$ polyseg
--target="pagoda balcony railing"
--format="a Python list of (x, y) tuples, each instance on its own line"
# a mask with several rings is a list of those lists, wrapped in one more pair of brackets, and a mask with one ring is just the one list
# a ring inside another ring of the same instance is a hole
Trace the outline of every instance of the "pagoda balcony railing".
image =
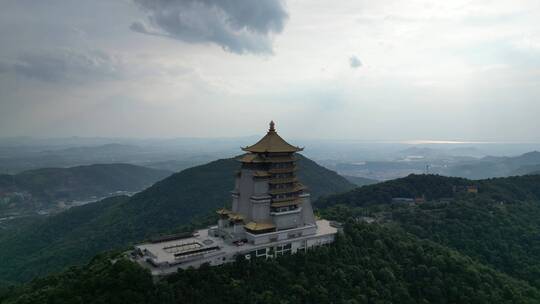
[(289, 214), (300, 213), (302, 210), (302, 208), (300, 207), (295, 209), (283, 211), (272, 211), (271, 210), (270, 215), (285, 215)]
[(272, 203), (282, 202), (286, 202), (293, 201), (299, 198), (299, 196), (298, 195), (294, 195), (292, 196), (280, 198), (272, 198)]
[(269, 184), (275, 184), (292, 183), (296, 182), (299, 180), (295, 177), (289, 177), (287, 178), (273, 178), (269, 180)]
[(288, 173), (293, 172), (297, 170), (297, 166), (295, 165), (296, 166), (292, 166), (284, 168), (272, 168), (267, 171), (270, 173)]
[(300, 205), (302, 202), (302, 200), (296, 197), (292, 197), (294, 198), (288, 198), (287, 200), (275, 201), (274, 201), (271, 203), (271, 207), (277, 208), (278, 207), (283, 207), (293, 205)]
[(293, 187), (280, 188), (274, 189), (269, 190), (269, 193), (273, 195), (288, 193), (293, 193), (298, 192), (305, 189), (304, 185), (298, 184)]
[(295, 162), (299, 159), (293, 156), (291, 157), (281, 156), (283, 157), (269, 157), (265, 158), (265, 161), (271, 163), (282, 163)]

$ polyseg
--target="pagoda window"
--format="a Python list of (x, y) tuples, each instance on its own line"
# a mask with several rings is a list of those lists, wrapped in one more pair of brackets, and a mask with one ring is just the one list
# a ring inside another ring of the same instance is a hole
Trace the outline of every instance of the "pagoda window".
[(277, 246), (276, 247), (276, 254), (277, 256), (281, 255), (290, 254), (291, 252), (291, 247), (292, 249), (291, 243), (286, 244)]
[(273, 212), (277, 212), (277, 213), (281, 212), (285, 212), (299, 209), (297, 205), (288, 205), (290, 206), (276, 207), (271, 208), (272, 213)]

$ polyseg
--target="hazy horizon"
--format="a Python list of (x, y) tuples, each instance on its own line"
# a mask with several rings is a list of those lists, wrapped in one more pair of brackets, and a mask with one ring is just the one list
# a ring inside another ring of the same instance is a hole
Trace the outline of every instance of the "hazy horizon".
[[(25, 139), (32, 140), (68, 140), (72, 139), (91, 140), (100, 140), (121, 141), (125, 140), (144, 141), (160, 141), (183, 140), (227, 140), (250, 139), (259, 139), (264, 133), (258, 134), (250, 134), (234, 136), (179, 136), (151, 137), (143, 136), (139, 137), (135, 136), (120, 136), (116, 137), (98, 136), (34, 136), (30, 135), (12, 136), (0, 136), (0, 144), (2, 140), (21, 140)], [(370, 139), (342, 138), (324, 138), (302, 137), (292, 137), (287, 139), (292, 141), (296, 140), (340, 142), (352, 142), (374, 144), (399, 144), (415, 146), (432, 145), (493, 145), (491, 144), (500, 145), (533, 144), (540, 144), (540, 141), (473, 141), (451, 140), (427, 139), (382, 140)]]

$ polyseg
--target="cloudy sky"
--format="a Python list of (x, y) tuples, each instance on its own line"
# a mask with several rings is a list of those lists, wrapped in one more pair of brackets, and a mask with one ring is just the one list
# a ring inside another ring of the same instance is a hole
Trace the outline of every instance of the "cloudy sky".
[(282, 134), (293, 137), (377, 140), (409, 140), (540, 141), (540, 0), (460, 1), (278, 0), (62, 0), (3, 0), (0, 5), (0, 136), (52, 136), (205, 137), (250, 135), (262, 133), (273, 118)]

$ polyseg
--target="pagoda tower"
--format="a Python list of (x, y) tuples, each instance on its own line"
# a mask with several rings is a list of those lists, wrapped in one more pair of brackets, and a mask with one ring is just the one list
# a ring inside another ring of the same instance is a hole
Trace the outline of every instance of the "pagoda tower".
[(232, 238), (239, 238), (244, 231), (251, 234), (259, 234), (297, 228), (316, 224), (310, 201), (310, 197), (305, 186), (298, 179), (296, 173), (298, 169), (296, 164), (297, 160), (295, 153), (303, 150), (303, 148), (291, 145), (278, 135), (272, 120), (269, 129), (265, 136), (253, 145), (241, 149), (247, 153), (240, 157), (241, 167), (236, 176), (235, 188), (232, 192), (232, 210), (221, 209), (217, 212), (223, 217), (219, 227), (225, 228), (227, 225), (232, 228)]
[(235, 186), (232, 192), (232, 209), (218, 209), (219, 218), (218, 224), (199, 230), (188, 236), (182, 235), (174, 235), (147, 243), (136, 245), (131, 255), (132, 259), (150, 270), (153, 275), (160, 276), (175, 273), (180, 269), (187, 269), (205, 264), (218, 265), (235, 261), (240, 256), (246, 259), (259, 258), (272, 258), (299, 252), (304, 252), (310, 248), (326, 245), (334, 241), (339, 227), (333, 223), (323, 219), (315, 220), (309, 194), (296, 175), (298, 171), (296, 153), (304, 149), (288, 143), (277, 134), (274, 122), (270, 122), (269, 130), (263, 138), (253, 145), (242, 148), (246, 153), (238, 158), (241, 165), (236, 173)]

